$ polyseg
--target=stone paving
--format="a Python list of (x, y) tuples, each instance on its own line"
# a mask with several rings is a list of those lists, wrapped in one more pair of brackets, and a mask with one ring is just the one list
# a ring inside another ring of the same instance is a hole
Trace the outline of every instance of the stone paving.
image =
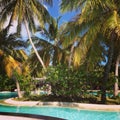
[(39, 104), (39, 101), (16, 101), (11, 98), (7, 99), (3, 102), (13, 105), (20, 106), (34, 106)]
[(42, 119), (32, 118), (22, 117), (10, 116), (0, 115), (0, 120), (44, 120)]
[(5, 103), (12, 105), (21, 106), (41, 106), (45, 105), (50, 106), (48, 105), (53, 106), (59, 106), (68, 107), (72, 107), (82, 109), (92, 110), (90, 109), (95, 110), (101, 110), (114, 111), (118, 111), (119, 113), (120, 109), (120, 105), (109, 105), (95, 104), (89, 104), (81, 103), (67, 102), (47, 102), (33, 101), (16, 101), (10, 98), (11, 99), (7, 99), (6, 98)]
[[(115, 111), (120, 112), (120, 105), (107, 105), (91, 104), (76, 103), (62, 102), (48, 102), (32, 101), (16, 101), (11, 98), (10, 99), (6, 99), (5, 102), (6, 103), (10, 105), (21, 106), (41, 106), (45, 105), (49, 106), (47, 105), (53, 106), (57, 106), (70, 107), (74, 107), (79, 109), (83, 109), (92, 110), (90, 109), (95, 110), (100, 110), (111, 111)], [(45, 120), (46, 119), (34, 118), (30, 118), (18, 116), (0, 115), (0, 120), (39, 120), (37, 119), (41, 120)]]

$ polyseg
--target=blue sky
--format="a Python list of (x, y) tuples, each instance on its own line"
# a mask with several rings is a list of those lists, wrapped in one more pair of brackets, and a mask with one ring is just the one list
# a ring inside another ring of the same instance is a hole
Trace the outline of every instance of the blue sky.
[[(72, 20), (72, 18), (76, 16), (77, 12), (75, 11), (64, 13), (65, 14), (60, 13), (60, 1), (62, 0), (53, 0), (53, 6), (51, 7), (47, 5), (45, 5), (45, 6), (49, 12), (51, 16), (55, 17), (53, 18), (59, 18), (57, 17), (62, 16), (59, 22), (59, 26), (60, 25), (64, 22), (66, 22)], [(24, 25), (21, 33), (23, 37), (23, 38), (27, 38), (26, 29), (25, 31)], [(9, 33), (12, 33), (16, 31), (16, 24), (18, 23), (14, 23), (14, 26), (10, 28), (12, 29), (10, 30), (11, 32)], [(7, 25), (9, 20), (6, 22), (6, 26)]]
[(55, 17), (53, 18), (59, 18), (57, 17), (62, 16), (60, 20), (60, 24), (63, 24), (61, 23), (69, 21), (78, 13), (74, 11), (65, 13), (63, 14), (60, 13), (60, 6), (59, 8), (60, 4), (60, 0), (53, 0), (53, 6), (52, 7), (48, 6), (47, 8), (51, 16)]
[[(53, 0), (53, 6), (51, 7), (47, 5), (45, 5), (45, 6), (49, 12), (51, 16), (55, 17), (53, 18), (59, 18), (57, 17), (62, 16), (59, 22), (59, 26), (60, 25), (65, 22), (67, 22), (71, 20), (73, 19), (71, 18), (74, 18), (76, 16), (77, 12), (75, 11), (64, 13), (65, 14), (60, 13), (60, 1), (62, 0)], [(28, 37), (26, 33), (26, 29), (24, 27), (24, 25), (21, 33), (24, 39), (28, 39), (26, 38)], [(16, 31), (15, 26), (12, 27), (15, 27), (10, 29), (12, 29), (11, 32)]]

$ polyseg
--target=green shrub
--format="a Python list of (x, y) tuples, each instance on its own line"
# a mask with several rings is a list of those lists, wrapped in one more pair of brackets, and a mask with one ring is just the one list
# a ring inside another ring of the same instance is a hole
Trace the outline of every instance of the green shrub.
[(31, 77), (28, 73), (28, 75), (20, 75), (15, 71), (14, 70), (14, 75), (15, 79), (19, 82), (21, 91), (24, 91), (24, 95), (25, 97), (30, 95), (32, 90), (33, 90), (34, 86), (35, 86)]
[(24, 91), (24, 95), (25, 97), (30, 95), (32, 90), (34, 89), (35, 85), (33, 82), (33, 81), (30, 75), (25, 76), (23, 75), (19, 75), (21, 76), (17, 76), (17, 78), (20, 84), (21, 90), (22, 91)]
[(47, 76), (47, 80), (46, 80), (51, 86), (52, 91), (51, 91), (53, 95), (58, 96), (74, 99), (78, 97), (84, 97), (86, 92), (89, 88), (89, 85), (87, 85), (86, 74), (85, 72), (81, 71), (77, 71), (72, 68), (68, 69), (68, 67), (60, 65), (57, 66), (48, 68)]
[(14, 90), (16, 87), (15, 81), (11, 79), (4, 75), (0, 75), (0, 91), (14, 91)]

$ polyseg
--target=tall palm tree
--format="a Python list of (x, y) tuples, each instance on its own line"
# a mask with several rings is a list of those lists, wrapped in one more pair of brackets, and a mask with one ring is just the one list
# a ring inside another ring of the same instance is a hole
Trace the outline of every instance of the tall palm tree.
[[(36, 48), (37, 48), (39, 53), (40, 53), (43, 60), (46, 66), (49, 66), (51, 63), (54, 67), (55, 66), (63, 61), (62, 59), (64, 55), (62, 55), (66, 52), (65, 51), (62, 47), (61, 45), (62, 41), (61, 39), (63, 35), (62, 32), (65, 30), (63, 30), (64, 28), (62, 24), (59, 28), (59, 20), (61, 18), (56, 19), (52, 19), (50, 24), (48, 24), (48, 25), (44, 30), (43, 28), (42, 38), (39, 37), (39, 35), (37, 36), (33, 36), (32, 38), (35, 42)], [(34, 64), (30, 64), (32, 65), (32, 68), (36, 68), (35, 67), (38, 69), (33, 69), (34, 71), (35, 72), (37, 70), (41, 70), (40, 64), (36, 61), (36, 57), (34, 53), (33, 52), (30, 58), (30, 61)], [(37, 32), (38, 33), (39, 33), (39, 27)]]
[[(35, 30), (35, 24), (36, 26), (35, 22), (36, 18), (39, 22), (42, 29), (44, 27), (44, 23), (46, 23), (48, 19), (49, 20), (51, 19), (49, 14), (47, 10), (45, 8), (42, 3), (42, 1), (36, 0), (8, 0), (10, 1), (6, 0), (1, 0), (0, 3), (0, 9), (1, 9), (0, 11), (1, 13), (0, 26), (6, 21), (8, 16), (10, 16), (10, 20), (8, 25), (8, 29), (12, 24), (14, 20), (17, 20), (18, 22), (18, 26), (20, 26), (23, 23), (25, 26), (27, 33), (29, 39), (31, 44), (38, 59), (42, 65), (45, 70), (46, 68), (42, 60), (37, 51), (36, 47), (35, 47), (31, 38), (31, 35), (29, 30), (30, 28), (31, 32), (34, 32)], [(51, 2), (52, 4), (52, 0), (42, 0), (50, 4)], [(17, 30), (20, 31), (20, 29)], [(17, 27), (19, 28), (21, 27), (19, 27)]]
[(17, 39), (16, 34), (12, 34), (7, 36), (7, 29), (5, 29), (1, 31), (0, 34), (0, 55), (1, 61), (0, 59), (0, 64), (1, 70), (0, 68), (1, 73), (5, 73), (4, 74), (6, 73), (8, 77), (14, 79), (16, 83), (18, 93), (18, 97), (22, 97), (22, 95), (20, 91), (20, 87), (19, 83), (14, 74), (14, 70), (15, 71), (19, 74), (22, 74), (22, 64), (25, 59), (26, 59), (26, 55), (22, 49), (20, 48), (26, 47), (25, 42), (24, 42), (20, 40), (18, 40), (18, 37)]
[[(114, 52), (114, 45), (115, 41), (117, 41), (120, 36), (120, 29), (119, 8), (120, 2), (119, 2), (115, 0), (111, 1), (111, 0), (104, 1), (102, 0), (96, 1), (98, 0), (87, 1), (89, 0), (68, 1), (62, 0), (62, 2), (61, 7), (63, 12), (66, 11), (70, 10), (77, 9), (81, 10), (76, 20), (77, 28), (79, 29), (75, 30), (78, 32), (72, 32), (74, 33), (69, 35), (76, 36), (76, 33), (80, 34), (80, 33), (84, 32), (84, 33), (81, 38), (81, 41), (84, 41), (88, 52), (89, 49), (91, 45), (92, 46), (95, 41), (98, 40), (98, 35), (101, 33), (107, 42), (108, 40), (109, 42), (109, 52), (108, 61), (105, 67), (104, 74), (103, 74), (101, 90), (102, 90), (102, 94), (101, 99), (104, 104), (106, 101), (106, 86), (109, 74), (112, 61)], [(79, 53), (79, 50), (78, 51)]]
[(7, 33), (8, 31), (6, 28), (0, 31), (0, 50), (1, 50), (8, 54), (12, 56), (13, 54), (12, 54), (14, 50), (14, 53), (16, 53), (17, 56), (17, 50), (21, 49), (22, 48), (26, 48), (27, 45), (25, 44), (27, 43), (22, 40), (20, 39), (22, 38), (18, 38), (16, 33), (8, 35)]

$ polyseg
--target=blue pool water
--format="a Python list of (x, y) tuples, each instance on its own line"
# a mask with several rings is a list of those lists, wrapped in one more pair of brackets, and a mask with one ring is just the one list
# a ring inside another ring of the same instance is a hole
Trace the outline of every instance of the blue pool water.
[(17, 97), (17, 95), (18, 97), (17, 92), (0, 92), (0, 99), (5, 99), (13, 97)]
[(26, 113), (33, 114), (42, 115), (56, 117), (63, 118), (69, 120), (120, 120), (120, 112), (113, 112), (97, 111), (81, 110), (79, 110), (71, 108), (55, 107), (20, 107), (10, 106), (0, 105), (0, 112), (7, 112), (22, 113)]
[[(69, 120), (120, 120), (120, 112), (114, 112), (98, 111), (82, 110), (70, 108), (58, 107), (46, 107), (48, 106), (42, 107), (20, 107), (14, 106), (0, 105), (0, 112), (7, 112), (20, 113), (24, 113), (33, 114), (49, 116), (61, 118)], [(12, 97), (16, 97), (17, 95), (17, 93), (15, 92), (11, 93), (0, 93), (0, 99), (3, 99)]]
[[(100, 94), (100, 92), (90, 91), (92, 92), (88, 92), (88, 94), (95, 95), (95, 96), (99, 96)], [(106, 93), (106, 97), (112, 97), (115, 96), (111, 93)], [(117, 95), (120, 96), (120, 93)]]

